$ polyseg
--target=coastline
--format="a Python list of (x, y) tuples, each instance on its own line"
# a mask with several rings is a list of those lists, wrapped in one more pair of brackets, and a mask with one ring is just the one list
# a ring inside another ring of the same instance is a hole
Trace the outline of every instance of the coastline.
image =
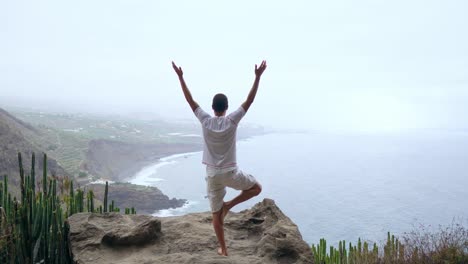
[(173, 160), (178, 158), (191, 156), (199, 153), (202, 151), (192, 151), (194, 152), (189, 152), (174, 154), (167, 156), (161, 157), (155, 162), (150, 163), (145, 166), (140, 168), (132, 177), (126, 179), (127, 182), (134, 184), (148, 186), (152, 186), (146, 182), (155, 182), (163, 180), (159, 178), (150, 178), (153, 180), (148, 181), (147, 174), (155, 174), (159, 168), (168, 165), (175, 163)]
[[(168, 183), (163, 182), (167, 180), (158, 177), (158, 170), (166, 166), (169, 166), (175, 163), (179, 162), (185, 158), (189, 158), (194, 155), (200, 154), (202, 152), (202, 148), (200, 148), (195, 151), (188, 151), (177, 153), (172, 153), (168, 155), (163, 155), (159, 156), (152, 161), (147, 162), (142, 166), (138, 168), (136, 164), (133, 168), (135, 172), (131, 175), (129, 175), (121, 181), (132, 184), (149, 187), (157, 187), (161, 192), (166, 193), (168, 192), (160, 188)], [(195, 207), (200, 206), (200, 201), (191, 199), (193, 198), (180, 195), (180, 198), (186, 199), (186, 203), (178, 207), (174, 207), (156, 210), (150, 215), (161, 217), (166, 217), (179, 215), (183, 215), (191, 211)], [(262, 134), (260, 135), (255, 135), (245, 136), (238, 140), (239, 143), (247, 142), (254, 138), (263, 136), (267, 134)], [(200, 159), (200, 168), (203, 166)]]
[(120, 182), (130, 179), (143, 168), (160, 161), (160, 159), (177, 154), (196, 151), (200, 151), (203, 146), (199, 143), (157, 143), (153, 144), (137, 143), (131, 143), (112, 140), (104, 140), (94, 140), (90, 141), (88, 150), (86, 154), (86, 160), (82, 167), (91, 175), (93, 175), (94, 180), (101, 179), (105, 179), (113, 181)]

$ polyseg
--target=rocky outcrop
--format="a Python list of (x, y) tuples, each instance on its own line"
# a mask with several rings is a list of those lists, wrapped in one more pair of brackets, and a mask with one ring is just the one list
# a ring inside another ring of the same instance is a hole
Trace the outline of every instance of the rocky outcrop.
[(161, 218), (144, 215), (121, 215), (116, 213), (102, 214), (79, 213), (69, 217), (70, 229), (70, 238), (74, 260), (78, 264), (93, 263), (124, 263), (128, 264), (157, 263), (264, 263), (313, 263), (312, 255), (309, 245), (304, 241), (296, 226), (275, 204), (273, 200), (266, 199), (250, 209), (237, 213), (230, 212), (225, 221), (225, 234), (228, 247), (229, 257), (224, 257), (217, 255), (217, 241), (211, 223), (212, 217), (210, 212), (189, 214), (184, 216)]
[[(137, 211), (138, 214), (151, 214), (159, 210), (180, 207), (186, 203), (185, 199), (170, 198), (161, 192), (157, 187), (137, 185), (128, 183), (115, 183), (110, 185), (109, 186), (109, 192), (108, 197), (109, 201), (114, 200), (116, 206), (122, 209), (134, 207)], [(104, 195), (105, 185), (101, 184), (90, 184), (85, 187), (88, 190), (93, 190), (96, 198), (102, 202), (104, 199)]]

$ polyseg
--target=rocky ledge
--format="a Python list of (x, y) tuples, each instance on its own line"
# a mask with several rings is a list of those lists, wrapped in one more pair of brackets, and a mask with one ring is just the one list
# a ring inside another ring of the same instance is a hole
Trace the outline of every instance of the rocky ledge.
[(276, 205), (273, 200), (266, 199), (249, 209), (238, 213), (230, 212), (225, 221), (225, 234), (228, 247), (229, 257), (224, 257), (217, 255), (217, 241), (211, 223), (211, 212), (189, 214), (176, 217), (158, 218), (146, 215), (124, 215), (115, 213), (101, 214), (80, 213), (69, 217), (70, 229), (70, 239), (74, 261), (79, 264), (92, 263), (124, 263), (128, 264), (161, 263), (265, 263), (313, 263), (310, 246), (303, 240), (297, 227)]
[[(151, 214), (158, 210), (181, 207), (186, 203), (185, 199), (170, 198), (162, 193), (158, 188), (150, 186), (145, 186), (126, 183), (115, 183), (110, 185), (109, 186), (109, 192), (108, 197), (109, 201), (115, 200), (115, 205), (121, 209), (135, 207), (138, 214)], [(89, 190), (93, 190), (95, 196), (98, 200), (103, 201), (105, 188), (103, 184), (90, 184), (85, 187)]]

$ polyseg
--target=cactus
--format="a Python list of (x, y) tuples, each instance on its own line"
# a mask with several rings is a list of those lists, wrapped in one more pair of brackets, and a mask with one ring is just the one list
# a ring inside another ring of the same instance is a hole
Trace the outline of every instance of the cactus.
[(31, 168), (31, 184), (32, 196), (34, 199), (35, 195), (36, 182), (35, 173), (35, 155), (36, 154), (32, 153)]
[[(68, 244), (69, 228), (67, 217), (75, 213), (84, 211), (84, 191), (79, 188), (75, 190), (73, 186), (73, 181), (70, 181), (69, 195), (62, 195), (62, 200), (57, 193), (57, 179), (53, 176), (48, 180), (47, 173), (47, 156), (44, 152), (42, 181), (36, 185), (35, 164), (35, 154), (32, 155), (31, 172), (26, 176), (21, 155), (19, 152), (18, 161), (20, 176), (21, 198), (12, 197), (8, 190), (8, 178), (6, 174), (0, 184), (0, 263), (50, 263), (67, 264), (72, 262)], [(107, 207), (108, 193), (108, 184), (106, 181), (105, 194), (105, 207), (99, 206), (99, 212), (113, 211), (120, 212), (113, 201)], [(91, 189), (87, 194), (87, 212), (94, 212), (94, 194)], [(137, 214), (134, 207), (125, 209), (126, 213)], [(42, 188), (42, 192), (36, 192), (36, 188)], [(67, 211), (61, 209), (64, 204)]]
[(43, 180), (42, 182), (43, 192), (45, 196), (47, 193), (47, 156), (44, 152), (43, 165)]
[(104, 198), (104, 202), (103, 209), (104, 207), (104, 212), (107, 212), (108, 206), (108, 183), (106, 180), (105, 191)]
[[(56, 180), (47, 181), (47, 176), (45, 173), (42, 184), (43, 192), (36, 195), (35, 162), (35, 155), (32, 156), (31, 171), (29, 175), (25, 175), (21, 154), (17, 154), (21, 180), (21, 199), (11, 198), (11, 194), (8, 191), (8, 178), (4, 176), (4, 180), (1, 185), (0, 200), (1, 204), (0, 215), (1, 234), (0, 239), (0, 263), (71, 263), (70, 255), (68, 251), (68, 247), (64, 246), (66, 242), (64, 232), (68, 237), (68, 231), (64, 231), (63, 213), (56, 192)], [(46, 161), (46, 155), (44, 155), (44, 172), (47, 172)], [(49, 183), (50, 187), (51, 185), (49, 194), (46, 187)]]
[(94, 194), (92, 190), (89, 190), (87, 196), (87, 206), (88, 212), (94, 212)]
[(373, 252), (369, 251), (369, 247), (367, 242), (362, 243), (360, 237), (356, 246), (354, 246), (350, 242), (346, 250), (346, 241), (339, 241), (338, 248), (331, 246), (329, 248), (329, 253), (326, 252), (326, 240), (322, 238), (317, 246), (312, 243), (312, 252), (314, 257), (315, 263), (324, 264), (350, 264), (373, 263), (379, 263), (378, 254), (378, 250), (375, 242)]
[(74, 192), (73, 181), (70, 182), (70, 187), (68, 200), (67, 211), (67, 215), (70, 216), (74, 213), (74, 207), (75, 197)]

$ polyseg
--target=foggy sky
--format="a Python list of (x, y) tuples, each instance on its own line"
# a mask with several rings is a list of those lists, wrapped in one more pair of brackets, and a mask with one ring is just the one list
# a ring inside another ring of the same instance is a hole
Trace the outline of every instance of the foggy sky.
[(124, 113), (151, 112), (166, 118), (189, 119), (194, 117), (184, 99), (176, 76), (171, 67), (172, 59), (183, 68), (186, 81), (196, 101), (206, 110), (210, 110), (212, 96), (218, 92), (227, 93), (232, 111), (245, 100), (254, 79), (254, 64), (267, 60), (268, 67), (263, 76), (257, 97), (245, 119), (249, 122), (276, 127), (382, 131), (421, 128), (468, 129), (468, 22), (466, 1), (368, 1), (79, 1), (0, 1), (0, 107), (6, 104), (32, 105), (32, 99), (36, 104), (86, 112)]

